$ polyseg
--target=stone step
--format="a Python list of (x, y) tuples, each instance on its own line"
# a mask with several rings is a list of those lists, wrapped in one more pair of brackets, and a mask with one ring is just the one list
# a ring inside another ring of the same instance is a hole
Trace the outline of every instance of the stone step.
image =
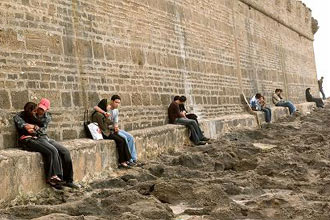
[[(38, 153), (29, 152), (18, 149), (6, 149), (0, 151), (0, 207), (19, 196), (38, 193), (46, 187), (42, 159), (41, 155)], [(96, 141), (89, 139), (77, 139), (60, 142), (69, 149), (72, 157), (74, 170), (74, 179), (78, 182), (89, 182), (97, 178), (109, 176), (117, 166), (117, 156), (115, 143), (111, 140), (102, 140)], [(144, 161), (155, 158), (159, 155), (166, 152), (173, 151), (190, 144), (188, 136), (188, 131), (184, 126), (178, 125), (167, 125), (156, 127), (131, 131), (135, 139), (139, 160)], [(201, 125), (206, 137), (217, 138), (224, 134), (235, 130), (248, 128), (253, 129), (257, 128), (258, 126), (254, 115), (246, 114), (234, 114), (212, 119), (200, 120)], [(288, 109), (281, 107), (273, 107), (272, 112), (274, 116), (274, 121), (288, 115)], [(305, 114), (312, 111), (315, 106), (314, 103), (304, 103), (297, 106), (301, 113)], [(264, 114), (261, 112), (256, 113), (262, 122), (264, 122)]]

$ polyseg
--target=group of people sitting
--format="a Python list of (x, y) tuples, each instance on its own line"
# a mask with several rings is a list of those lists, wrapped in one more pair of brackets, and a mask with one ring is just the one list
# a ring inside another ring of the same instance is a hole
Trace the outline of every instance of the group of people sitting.
[[(46, 182), (51, 186), (57, 189), (63, 189), (63, 186), (74, 188), (79, 188), (80, 186), (73, 182), (73, 170), (72, 161), (70, 153), (64, 146), (52, 139), (47, 134), (47, 128), (52, 119), (49, 112), (50, 106), (50, 101), (43, 97), (38, 104), (31, 102), (26, 103), (22, 112), (17, 113), (14, 117), (14, 121), (18, 132), (19, 138), (18, 142), (21, 147), (26, 150), (41, 153), (43, 157)], [(117, 95), (113, 95), (110, 101), (103, 99), (94, 108), (91, 118), (93, 122), (97, 123), (104, 139), (110, 139), (115, 141), (118, 154), (118, 168), (130, 168), (138, 164), (134, 139), (131, 134), (123, 130), (119, 129), (119, 113), (118, 108), (121, 102), (121, 98)], [(184, 105), (187, 99), (185, 96), (175, 96), (172, 103), (169, 105), (168, 110), (169, 123), (185, 125), (189, 129), (191, 141), (196, 145), (205, 145), (210, 139), (205, 137), (199, 125), (198, 118), (196, 114), (188, 113)], [(265, 112), (266, 123), (271, 121), (271, 109), (266, 106), (265, 98), (258, 92), (250, 101), (251, 108), (256, 111), (261, 111)], [(291, 115), (295, 113), (297, 110), (293, 103), (282, 98), (282, 89), (276, 89), (272, 97), (273, 103), (277, 106), (288, 107)], [(306, 91), (306, 99), (310, 102), (315, 102), (319, 108), (324, 106), (322, 99), (312, 97), (310, 93), (310, 87)]]
[[(259, 93), (258, 93), (250, 99), (250, 107), (255, 111), (261, 111), (265, 112), (265, 121), (268, 123), (272, 122), (271, 121), (272, 115), (271, 110), (270, 108), (266, 106), (265, 98)], [(275, 106), (287, 107), (289, 110), (290, 115), (294, 114), (298, 111), (295, 106), (292, 102), (284, 99), (282, 95), (283, 91), (282, 89), (275, 89), (275, 91), (273, 95), (272, 96), (272, 101)], [(315, 102), (317, 107), (319, 107), (323, 108), (324, 104), (321, 98), (316, 98), (312, 96), (310, 92), (311, 88), (307, 88), (306, 91), (306, 101), (309, 102)]]
[[(20, 147), (28, 151), (37, 152), (41, 153), (43, 157), (46, 182), (51, 186), (57, 189), (63, 189), (63, 186), (74, 188), (79, 188), (80, 186), (73, 181), (73, 169), (71, 156), (69, 150), (59, 143), (52, 139), (47, 134), (48, 125), (51, 121), (51, 113), (48, 112), (50, 108), (50, 102), (47, 98), (42, 98), (38, 105), (36, 103), (30, 102), (26, 103), (22, 112), (17, 113), (14, 117), (14, 121), (18, 132), (19, 138), (18, 142)], [(133, 136), (127, 132), (119, 129), (119, 113), (118, 109), (121, 99), (118, 95), (113, 95), (110, 102), (106, 99), (102, 99), (94, 109), (92, 116), (92, 121), (97, 123), (100, 129), (104, 139), (111, 139), (115, 141), (118, 155), (119, 168), (130, 168), (138, 164), (134, 140)]]

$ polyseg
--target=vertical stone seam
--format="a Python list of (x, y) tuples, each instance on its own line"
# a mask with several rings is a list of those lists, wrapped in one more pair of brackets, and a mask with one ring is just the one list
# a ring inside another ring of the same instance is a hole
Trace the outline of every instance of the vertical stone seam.
[(78, 0), (72, 0), (73, 23), (74, 41), (74, 49), (77, 62), (78, 75), (79, 83), (81, 88), (79, 92), (81, 93), (80, 99), (82, 102), (84, 109), (88, 109), (88, 103), (86, 87), (86, 78), (84, 75), (83, 70), (82, 59), (80, 55), (79, 54), (78, 43), (77, 39), (78, 35), (77, 32), (79, 28), (79, 24), (78, 7)]

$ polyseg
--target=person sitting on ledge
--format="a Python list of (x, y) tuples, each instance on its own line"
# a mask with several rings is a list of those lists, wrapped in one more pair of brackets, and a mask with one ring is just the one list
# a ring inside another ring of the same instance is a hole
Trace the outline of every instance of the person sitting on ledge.
[(51, 120), (51, 115), (48, 111), (50, 107), (50, 103), (48, 99), (43, 98), (37, 106), (34, 102), (29, 102), (24, 106), (24, 110), (14, 116), (14, 120), (19, 136), (19, 144), (23, 149), (34, 152), (39, 152), (42, 154), (44, 161), (44, 166), (46, 181), (49, 185), (57, 189), (63, 189), (63, 185), (72, 188), (77, 188), (81, 187), (73, 182), (73, 168), (70, 153), (66, 148), (54, 140), (49, 138), (47, 135), (47, 127)]
[[(118, 168), (131, 168), (131, 166), (129, 166), (129, 162), (131, 158), (131, 154), (130, 153), (127, 145), (125, 139), (118, 134), (119, 130), (112, 126), (114, 125), (114, 124), (105, 113), (103, 114), (97, 111), (94, 111), (92, 115), (92, 121), (98, 123), (98, 125), (102, 133), (103, 138), (106, 139), (110, 139), (115, 141), (118, 154), (118, 159), (119, 163)], [(102, 99), (98, 104), (97, 106), (104, 112), (110, 111), (112, 106), (108, 103), (107, 99)]]
[(176, 99), (169, 105), (168, 110), (169, 123), (174, 124), (179, 124), (187, 126), (191, 133), (191, 139), (195, 145), (205, 145), (209, 138), (204, 137), (203, 133), (200, 128), (196, 121), (191, 119), (186, 118), (184, 113), (180, 111), (179, 105), (184, 103), (179, 99)]
[(253, 97), (251, 98), (250, 103), (251, 109), (255, 111), (261, 111), (265, 112), (265, 121), (268, 123), (272, 122), (271, 121), (271, 109), (267, 107), (266, 106), (264, 97), (259, 93), (258, 93)]
[[(179, 104), (180, 112), (182, 112), (185, 116), (186, 118), (194, 120), (198, 123), (196, 124), (199, 124), (197, 119), (198, 117), (197, 115), (192, 113), (188, 113), (185, 107), (185, 103), (187, 99), (185, 96), (180, 96), (182, 97), (177, 96), (178, 98), (176, 99), (179, 99), (182, 103), (183, 104)], [(174, 97), (174, 101), (176, 98), (177, 97)]]
[(290, 115), (294, 114), (297, 110), (295, 106), (294, 106), (292, 102), (288, 101), (284, 101), (282, 97), (282, 94), (283, 90), (281, 89), (275, 89), (275, 92), (272, 97), (272, 100), (275, 106), (277, 106), (288, 107), (289, 109)]
[(130, 166), (142, 165), (144, 163), (138, 163), (137, 156), (136, 148), (135, 146), (134, 137), (129, 133), (124, 130), (120, 129), (119, 128), (119, 110), (118, 110), (121, 100), (120, 96), (114, 94), (111, 98), (110, 106), (110, 110), (106, 111), (102, 110), (100, 107), (96, 106), (93, 109), (104, 115), (111, 120), (114, 126), (114, 130), (123, 138), (124, 138), (129, 149), (131, 156), (129, 163)]
[(310, 90), (312, 89), (308, 88), (307, 88), (305, 92), (306, 96), (306, 101), (309, 102), (315, 102), (317, 107), (322, 108), (324, 108), (324, 104), (321, 98), (315, 98), (311, 95)]

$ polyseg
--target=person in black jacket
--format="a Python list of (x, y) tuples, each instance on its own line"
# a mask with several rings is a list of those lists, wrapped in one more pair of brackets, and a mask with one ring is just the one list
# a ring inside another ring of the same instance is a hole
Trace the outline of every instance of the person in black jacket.
[(183, 114), (187, 117), (186, 118), (194, 120), (197, 122), (198, 125), (199, 123), (197, 119), (198, 117), (197, 115), (192, 113), (188, 113), (188, 112), (185, 107), (185, 106), (184, 102), (185, 103), (187, 99), (185, 96), (182, 96), (178, 98), (183, 104), (179, 104), (180, 112), (185, 113)]
[(317, 107), (323, 108), (324, 106), (324, 104), (321, 98), (316, 98), (311, 95), (310, 90), (312, 89), (308, 88), (307, 87), (305, 94), (306, 92), (306, 101), (309, 102), (315, 102)]
[(33, 152), (37, 152), (41, 153), (43, 157), (45, 174), (46, 178), (46, 182), (51, 186), (57, 189), (61, 189), (63, 188), (60, 183), (62, 181), (63, 171), (61, 163), (61, 159), (57, 150), (53, 147), (43, 144), (39, 135), (40, 129), (44, 125), (34, 116), (36, 112), (37, 108), (37, 103), (29, 102), (24, 105), (24, 110), (16, 115), (14, 117), (15, 124), (18, 132), (19, 138), (19, 145), (25, 150)]

